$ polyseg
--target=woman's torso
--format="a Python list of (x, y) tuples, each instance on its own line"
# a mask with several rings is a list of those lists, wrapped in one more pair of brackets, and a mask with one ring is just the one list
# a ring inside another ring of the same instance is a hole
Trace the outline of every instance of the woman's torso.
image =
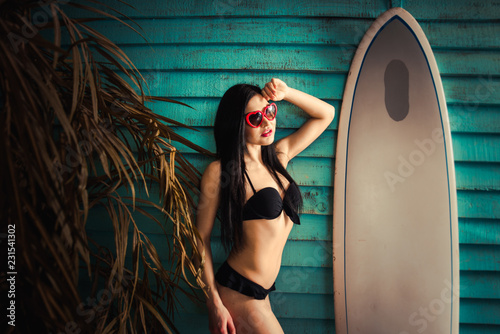
[[(293, 222), (283, 209), (278, 217), (273, 219), (259, 219), (243, 220), (242, 225), (244, 242), (239, 252), (231, 251), (227, 260), (230, 266), (238, 272), (249, 279), (261, 285), (265, 288), (269, 288), (275, 281), (279, 271), (281, 264), (282, 253), (290, 232), (293, 226)], [(249, 176), (253, 185), (253, 189), (248, 180), (245, 184), (246, 196), (246, 201), (255, 195), (254, 190), (258, 192), (264, 188), (272, 187), (276, 189), (282, 200), (291, 183), (283, 176), (278, 174), (286, 191), (281, 190), (277, 183), (271, 176), (267, 170), (262, 170), (255, 172), (250, 172)]]

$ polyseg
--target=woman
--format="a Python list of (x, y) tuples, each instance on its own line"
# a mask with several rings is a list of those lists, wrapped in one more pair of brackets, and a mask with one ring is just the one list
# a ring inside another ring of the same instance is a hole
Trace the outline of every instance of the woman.
[[(196, 224), (203, 242), (201, 251), (205, 253), (205, 265), (202, 280), (208, 285), (209, 293), (206, 304), (209, 311), (210, 333), (284, 333), (272, 310), (268, 293), (276, 289), (274, 283), (280, 268), (283, 249), (293, 225), (301, 223), (297, 212), (302, 200), (297, 186), (285, 169), (289, 161), (314, 141), (328, 126), (334, 118), (335, 110), (332, 106), (310, 95), (289, 87), (280, 79), (272, 79), (261, 91), (257, 86), (237, 85), (230, 88), (221, 99), (217, 113), (214, 128), (218, 160), (211, 163), (202, 176)], [(269, 99), (275, 101), (286, 100), (304, 110), (311, 118), (292, 134), (274, 143), (277, 108), (274, 103), (268, 103)], [(222, 242), (226, 250), (230, 250), (229, 256), (215, 274), (214, 270), (210, 242), (210, 238), (218, 208), (220, 213)]]

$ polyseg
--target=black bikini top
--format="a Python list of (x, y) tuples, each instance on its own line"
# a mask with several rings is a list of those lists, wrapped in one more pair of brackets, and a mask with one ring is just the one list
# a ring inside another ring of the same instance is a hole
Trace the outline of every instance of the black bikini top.
[(300, 200), (300, 193), (298, 187), (295, 182), (291, 182), (285, 193), (283, 201), (278, 191), (272, 187), (268, 187), (261, 189), (257, 193), (248, 175), (245, 170), (245, 174), (253, 190), (254, 194), (245, 204), (243, 208), (243, 220), (262, 219), (276, 219), (281, 213), (283, 209), (295, 224), (300, 224), (300, 220), (298, 214), (298, 207)]

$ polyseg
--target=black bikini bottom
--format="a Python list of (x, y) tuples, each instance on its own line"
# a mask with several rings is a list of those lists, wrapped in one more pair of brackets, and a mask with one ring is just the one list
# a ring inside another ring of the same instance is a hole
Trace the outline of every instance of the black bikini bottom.
[(239, 292), (243, 294), (260, 300), (265, 299), (268, 294), (272, 291), (276, 290), (275, 283), (268, 289), (266, 289), (260, 285), (252, 281), (240, 274), (236, 271), (225, 261), (218, 270), (215, 276), (216, 281), (220, 284), (224, 286)]

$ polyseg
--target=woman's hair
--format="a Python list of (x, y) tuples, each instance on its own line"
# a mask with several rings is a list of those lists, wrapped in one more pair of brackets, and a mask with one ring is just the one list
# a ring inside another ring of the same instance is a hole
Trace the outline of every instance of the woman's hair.
[[(257, 94), (260, 94), (261, 90), (258, 86), (243, 84), (238, 84), (227, 90), (220, 102), (215, 119), (214, 130), (217, 157), (221, 163), (219, 218), (221, 222), (221, 237), (224, 248), (227, 252), (232, 246), (237, 252), (243, 243), (242, 222), (242, 214), (245, 201), (245, 181), (243, 177), (245, 170), (244, 154), (247, 150), (245, 136), (245, 109), (250, 99)], [(276, 172), (284, 176), (290, 182), (295, 182), (277, 158), (274, 144), (266, 146), (262, 146), (262, 158), (263, 162), (282, 189), (285, 189)]]

